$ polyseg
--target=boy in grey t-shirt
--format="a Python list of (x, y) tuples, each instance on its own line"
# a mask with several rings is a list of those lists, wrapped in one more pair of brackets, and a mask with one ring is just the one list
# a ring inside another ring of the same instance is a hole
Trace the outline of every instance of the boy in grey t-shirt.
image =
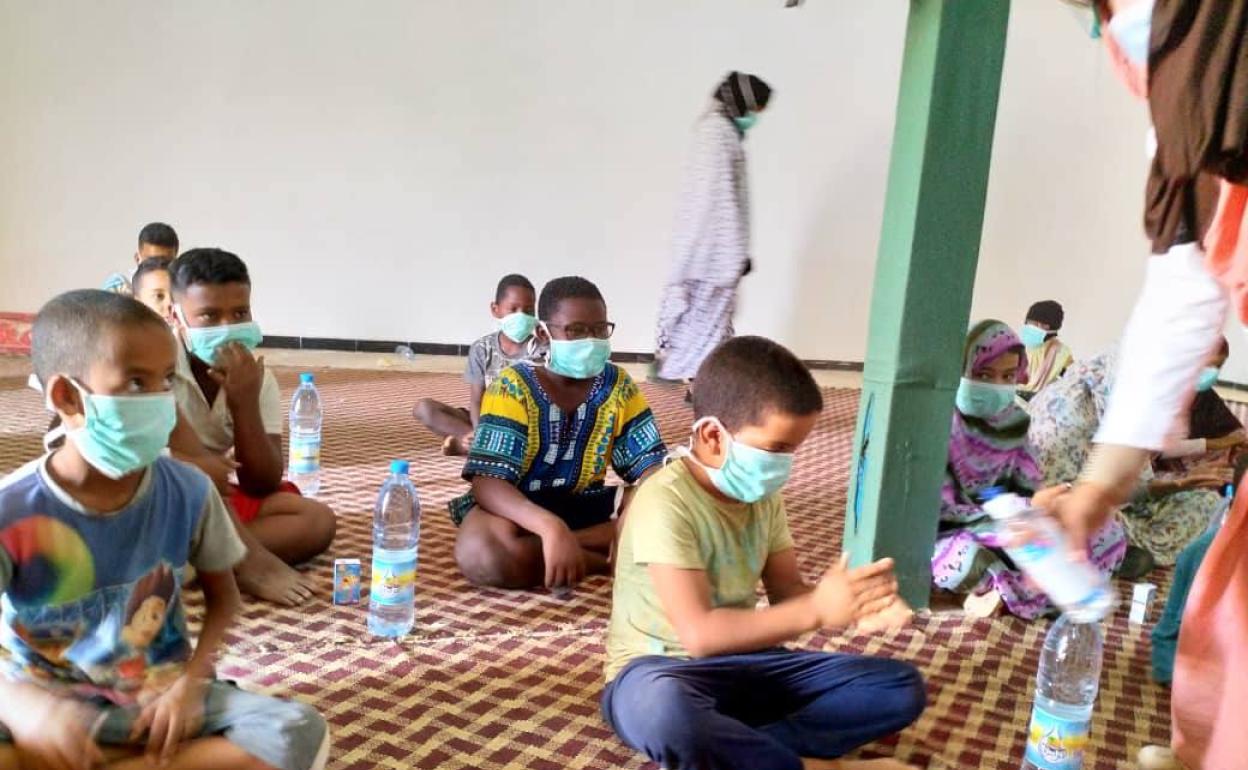
[(502, 370), (514, 365), (538, 360), (536, 339), (533, 335), (536, 325), (536, 292), (531, 282), (523, 276), (511, 273), (500, 280), (490, 309), (500, 329), (476, 340), (470, 347), (465, 375), (471, 389), (468, 408), (456, 407), (428, 398), (421, 398), (414, 407), (413, 414), (417, 421), (443, 439), (442, 451), (448, 455), (463, 455), (467, 453), (479, 416), (481, 400), (485, 391)]

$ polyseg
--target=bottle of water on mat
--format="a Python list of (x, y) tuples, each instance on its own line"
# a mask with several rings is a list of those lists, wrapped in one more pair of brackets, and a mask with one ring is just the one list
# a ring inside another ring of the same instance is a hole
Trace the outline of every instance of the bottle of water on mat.
[(418, 494), (408, 475), (409, 463), (403, 460), (393, 460), (390, 467), (391, 474), (382, 485), (376, 503), (373, 530), (374, 549), (373, 553), (368, 628), (373, 635), (394, 638), (411, 632), (415, 618), (415, 580), (417, 567), (421, 512)]
[(997, 523), (999, 533), (1007, 539), (1006, 551), (1013, 561), (1049, 598), (1055, 605), (1075, 622), (1087, 623), (1100, 620), (1112, 610), (1116, 602), (1116, 594), (1107, 576), (1102, 575), (1089, 561), (1071, 561), (1066, 535), (1057, 522), (1042, 511), (1031, 506), (1029, 500), (999, 488), (990, 488), (983, 493), (983, 508)]
[(1080, 770), (1083, 766), (1084, 754), (1089, 741), (1091, 719), (1098, 691), (1102, 666), (1103, 640), (1098, 622), (1079, 622), (1063, 614), (1053, 625), (1046, 637), (1041, 654), (1036, 684), (1035, 700), (1029, 728), (1022, 770)]
[(313, 373), (300, 374), (300, 384), (292, 398), (289, 419), (289, 454), (288, 477), (305, 496), (314, 497), (319, 493), (321, 470), (321, 435), (323, 416), (320, 396), (315, 386)]

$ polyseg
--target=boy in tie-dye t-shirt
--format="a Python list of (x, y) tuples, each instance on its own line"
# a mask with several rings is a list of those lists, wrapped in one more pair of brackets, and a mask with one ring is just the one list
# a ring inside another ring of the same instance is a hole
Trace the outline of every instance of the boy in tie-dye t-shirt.
[[(133, 767), (147, 759), (166, 768), (267, 768), (305, 770), (322, 766), (328, 749), (326, 724), (315, 711), (303, 705), (251, 694), (214, 679), (213, 660), (240, 601), (232, 570), (245, 553), (222, 500), (209, 478), (194, 467), (162, 455), (177, 416), (171, 389), (176, 343), (165, 321), (133, 298), (87, 289), (60, 295), (39, 311), (32, 333), (32, 356), (46, 401), (67, 428), (64, 444), (0, 482), (0, 643), (7, 653), (0, 668), (0, 767)], [(205, 602), (204, 624), (196, 641), (188, 633), (180, 594), (187, 565), (196, 567)]]

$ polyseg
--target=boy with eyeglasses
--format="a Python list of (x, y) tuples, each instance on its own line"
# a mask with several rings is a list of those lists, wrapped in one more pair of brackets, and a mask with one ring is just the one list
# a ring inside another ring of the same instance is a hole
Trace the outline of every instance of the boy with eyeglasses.
[(454, 555), (461, 571), (475, 585), (520, 589), (544, 585), (553, 589), (571, 588), (588, 574), (607, 574), (618, 514), (625, 508), (629, 493), (604, 483), (609, 464), (626, 484), (635, 485), (660, 467), (667, 451), (645, 397), (626, 372), (608, 361), (614, 324), (608, 320), (606, 303), (596, 285), (581, 277), (552, 279), (542, 290), (538, 304), (538, 337), (547, 347), (544, 364), (521, 364), (502, 371), (482, 399), (480, 418), (463, 475), (473, 488), (450, 503), (451, 516), (459, 528)]

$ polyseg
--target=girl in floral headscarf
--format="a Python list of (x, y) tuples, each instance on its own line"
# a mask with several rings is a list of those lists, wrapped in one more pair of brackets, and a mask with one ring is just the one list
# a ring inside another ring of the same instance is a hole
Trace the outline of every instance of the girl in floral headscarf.
[[(1046, 596), (1026, 581), (1005, 555), (992, 521), (980, 506), (980, 495), (992, 486), (1029, 497), (1036, 491), (1042, 477), (1027, 441), (1029, 416), (1015, 401), (1017, 385), (1027, 380), (1027, 367), (1023, 343), (1005, 323), (992, 320), (980, 322), (970, 330), (964, 350), (962, 379), (958, 389), (951, 431), (949, 458), (941, 494), (940, 530), (932, 562), (934, 584), (941, 589), (968, 595), (965, 605), (969, 614), (988, 617), (1005, 608), (1015, 615), (1031, 619), (1045, 614), (1051, 606)], [(1120, 525), (1114, 520), (1094, 539), (1092, 554), (1096, 566), (1107, 574), (1117, 567), (1125, 553), (1126, 539)]]

